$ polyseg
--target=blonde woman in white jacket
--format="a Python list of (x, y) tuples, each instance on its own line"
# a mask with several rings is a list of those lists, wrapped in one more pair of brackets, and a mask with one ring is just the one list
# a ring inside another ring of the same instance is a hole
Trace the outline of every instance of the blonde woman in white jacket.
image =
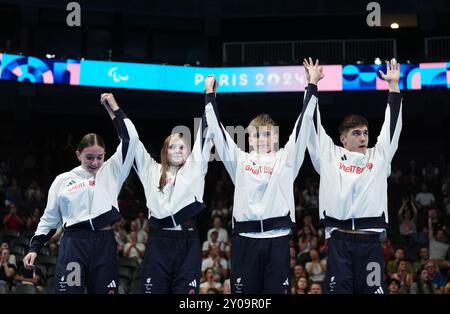
[(201, 274), (201, 246), (196, 225), (197, 215), (206, 207), (203, 203), (204, 179), (206, 174), (212, 146), (212, 141), (205, 132), (207, 121), (203, 118), (196, 136), (195, 142), (190, 153), (185, 136), (180, 133), (173, 133), (165, 139), (160, 155), (161, 163), (156, 162), (149, 154), (142, 143), (138, 144), (135, 160), (135, 169), (144, 188), (149, 221), (149, 238), (147, 242), (142, 269), (142, 292), (146, 294), (198, 294)]

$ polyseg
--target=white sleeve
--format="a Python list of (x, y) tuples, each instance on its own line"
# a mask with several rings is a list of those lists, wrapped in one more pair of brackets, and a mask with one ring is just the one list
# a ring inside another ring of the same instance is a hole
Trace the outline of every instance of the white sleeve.
[(215, 106), (215, 96), (208, 97), (212, 94), (207, 94), (207, 103), (205, 109), (208, 128), (211, 133), (216, 150), (232, 180), (235, 184), (236, 175), (236, 171), (238, 160), (243, 152), (238, 148), (234, 141), (217, 118), (216, 113), (213, 106)]
[(61, 175), (55, 179), (50, 188), (48, 195), (47, 204), (43, 214), (41, 217), (34, 235), (30, 241), (30, 251), (39, 253), (40, 249), (45, 245), (56, 232), (57, 229), (62, 220), (61, 213), (59, 207), (58, 200), (58, 196), (62, 181)]
[(328, 135), (323, 127), (321, 123), (321, 118), (318, 103), (314, 111), (316, 116), (313, 120), (312, 130), (310, 134), (307, 146), (310, 157), (313, 165), (316, 171), (321, 175), (320, 167), (321, 159), (325, 158), (329, 158), (330, 154), (332, 154), (335, 148), (335, 145), (333, 141)]
[(112, 120), (120, 139), (120, 143), (117, 148), (115, 153), (106, 161), (104, 166), (109, 168), (115, 178), (117, 178), (117, 193), (119, 193), (122, 187), (122, 185), (128, 176), (135, 158), (136, 148), (139, 142), (138, 134), (133, 124), (125, 115), (121, 109), (115, 111), (116, 117)]
[(384, 159), (387, 164), (390, 164), (395, 153), (398, 147), (399, 138), (402, 126), (402, 102), (400, 93), (390, 92), (388, 98), (388, 102), (387, 107), (385, 113), (385, 119), (383, 124), (375, 146), (377, 152), (380, 151)]
[(192, 159), (197, 165), (201, 167), (201, 170), (204, 175), (206, 175), (208, 167), (208, 163), (210, 159), (211, 151), (214, 144), (213, 142), (211, 128), (207, 128), (206, 117), (204, 114), (199, 128), (197, 131), (196, 137), (193, 148), (191, 153)]
[(302, 111), (297, 120), (295, 124), (294, 129), (290, 136), (285, 148), (293, 158), (294, 162), (294, 175), (298, 174), (298, 172), (303, 162), (308, 139), (309, 139), (311, 130), (314, 111), (317, 104), (317, 86), (310, 84), (307, 89), (303, 102), (303, 106)]
[(135, 159), (135, 169), (141, 182), (145, 186), (148, 181), (152, 173), (156, 168), (158, 164), (150, 155), (141, 141), (138, 141), (136, 148), (136, 152), (134, 157)]

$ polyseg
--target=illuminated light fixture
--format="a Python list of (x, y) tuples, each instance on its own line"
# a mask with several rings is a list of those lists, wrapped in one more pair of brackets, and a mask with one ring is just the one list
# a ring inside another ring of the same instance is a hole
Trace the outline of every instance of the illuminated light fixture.
[(380, 58), (378, 57), (377, 56), (374, 60), (374, 64), (379, 65), (382, 63)]
[(53, 54), (48, 54), (47, 52), (46, 57), (46, 58), (50, 59), (55, 58), (55, 55)]
[(391, 23), (390, 27), (393, 29), (398, 29), (399, 28), (399, 24), (395, 22), (393, 23)]

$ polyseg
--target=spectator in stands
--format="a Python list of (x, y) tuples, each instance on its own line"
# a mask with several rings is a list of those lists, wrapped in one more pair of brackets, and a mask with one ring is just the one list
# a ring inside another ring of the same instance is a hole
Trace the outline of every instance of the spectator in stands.
[(445, 284), (445, 279), (444, 275), (440, 272), (438, 266), (436, 262), (432, 260), (429, 260), (426, 264), (426, 270), (428, 274), (428, 279), (434, 284), (435, 284), (438, 291), (438, 293), (443, 293), (444, 287), (446, 283)]
[(302, 275), (297, 281), (294, 281), (295, 286), (293, 288), (292, 286), (291, 293), (294, 294), (308, 294), (308, 281), (307, 277)]
[(26, 224), (27, 230), (34, 231), (35, 231), (39, 223), (40, 218), (41, 216), (41, 212), (40, 208), (36, 207), (32, 210), (32, 211), (30, 216), (27, 219)]
[[(15, 255), (10, 253), (8, 263), (14, 265), (17, 269), (17, 264)], [(10, 250), (8, 242), (2, 242), (0, 246), (0, 251), (4, 249)]]
[(305, 268), (307, 273), (308, 273), (310, 280), (317, 282), (321, 282), (324, 280), (326, 272), (327, 264), (326, 260), (324, 259), (320, 260), (319, 257), (318, 251), (315, 249), (311, 249), (310, 252), (310, 257), (311, 261), (306, 263)]
[(407, 264), (408, 263), (404, 260), (402, 259), (398, 261), (397, 272), (391, 275), (391, 278), (397, 279), (400, 283), (399, 290), (398, 292), (401, 294), (408, 294), (408, 293), (413, 282), (414, 277), (414, 273), (410, 272), (407, 272), (406, 268)]
[(207, 233), (207, 239), (210, 240), (211, 240), (211, 234), (215, 229), (218, 233), (218, 241), (224, 243), (228, 242), (229, 241), (228, 232), (225, 228), (222, 227), (222, 220), (219, 216), (215, 216), (214, 218), (213, 216), (213, 228), (209, 229)]
[(410, 291), (411, 294), (434, 294), (438, 293), (438, 290), (436, 284), (435, 284), (430, 280), (429, 276), (429, 272), (425, 269), (420, 269), (417, 274), (416, 280), (415, 281), (412, 285)]
[(428, 247), (421, 247), (419, 250), (419, 259), (412, 264), (415, 274), (419, 269), (426, 268), (426, 263), (428, 262), (429, 258), (429, 251)]
[(398, 212), (398, 219), (400, 223), (399, 227), (401, 235), (406, 239), (409, 244), (410, 242), (410, 237), (416, 233), (416, 221), (418, 212), (411, 195), (411, 197), (402, 199), (402, 204)]
[(295, 288), (295, 284), (294, 283), (296, 282), (303, 276), (307, 277), (308, 276), (306, 271), (305, 270), (303, 265), (299, 263), (293, 267), (291, 282), (293, 288)]
[(202, 271), (203, 271), (208, 268), (212, 268), (214, 272), (215, 275), (219, 276), (219, 278), (223, 279), (228, 278), (229, 269), (227, 260), (221, 256), (221, 254), (220, 247), (216, 246), (214, 246), (210, 248), (210, 249), (208, 257), (202, 261)]
[(312, 282), (309, 289), (309, 294), (322, 294), (322, 288), (321, 283), (317, 282)]
[(16, 266), (12, 264), (9, 263), (9, 250), (5, 248), (3, 248), (0, 252), (0, 290), (4, 291), (5, 287), (8, 294), (11, 289), (11, 288), (16, 270)]
[(136, 220), (132, 220), (130, 224), (130, 232), (135, 232), (137, 236), (137, 242), (140, 243), (147, 243), (148, 235), (146, 231), (146, 229), (139, 229), (139, 224)]
[(385, 239), (381, 240), (381, 244), (383, 252), (383, 254), (385, 262), (386, 263), (392, 259), (393, 259), (394, 255), (394, 250), (389, 239), (386, 237)]
[[(400, 281), (394, 278), (390, 278), (387, 282), (388, 288), (388, 294), (399, 294), (400, 285)], [(408, 292), (409, 294), (409, 291)]]
[(450, 245), (447, 243), (447, 239), (445, 234), (444, 229), (440, 229), (436, 230), (436, 234), (434, 234), (435, 229), (434, 228), (431, 215), (432, 211), (429, 212), (428, 225), (429, 247), (430, 259), (435, 260), (439, 263), (438, 264), (446, 267), (450, 267), (450, 263), (446, 260), (448, 256), (449, 252)]
[(429, 208), (435, 204), (435, 197), (432, 193), (428, 191), (428, 187), (424, 182), (421, 186), (421, 192), (417, 193), (416, 197), (415, 198), (416, 203), (421, 210), (425, 210)]
[(214, 275), (214, 271), (212, 267), (207, 267), (207, 268), (203, 270), (203, 276), (202, 281), (200, 285), (200, 294), (206, 294), (209, 288), (215, 288), (220, 290), (222, 288), (222, 284), (218, 280), (217, 276)]
[(6, 229), (9, 230), (20, 232), (21, 229), (24, 224), (23, 220), (20, 217), (17, 212), (17, 208), (15, 203), (10, 203), (9, 208), (9, 213), (5, 215), (3, 219), (3, 223)]
[(220, 251), (223, 252), (224, 252), (225, 248), (225, 244), (223, 242), (219, 242), (218, 239), (218, 232), (217, 230), (213, 230), (210, 235), (210, 240), (205, 240), (202, 246), (202, 252), (203, 256), (207, 257), (212, 247), (219, 247)]
[(43, 293), (43, 275), (41, 270), (40, 267), (36, 267), (32, 269), (26, 269), (23, 265), (19, 266), (19, 267), (15, 276), (15, 280), (19, 283), (21, 284), (32, 285), (36, 287), (39, 293)]
[[(400, 260), (404, 260), (404, 249), (402, 248), (397, 248), (394, 255), (394, 260), (389, 260), (386, 267), (386, 271), (389, 277), (393, 274), (397, 272), (397, 270), (398, 264)], [(412, 267), (409, 262), (407, 262), (406, 265), (406, 269), (408, 273), (414, 272), (413, 271)]]

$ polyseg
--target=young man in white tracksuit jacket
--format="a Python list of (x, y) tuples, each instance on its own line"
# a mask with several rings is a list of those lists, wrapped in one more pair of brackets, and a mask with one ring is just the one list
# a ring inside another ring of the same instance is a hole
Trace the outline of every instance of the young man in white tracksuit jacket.
[(402, 124), (401, 112), (402, 108), (399, 88), (400, 66), (394, 58), (387, 65), (387, 73), (380, 72), (381, 77), (389, 83), (388, 104), (385, 113), (385, 120), (374, 148), (368, 148), (368, 121), (360, 115), (352, 115), (344, 118), (339, 127), (340, 139), (344, 147), (336, 146), (321, 125), (319, 107), (317, 106), (313, 132), (308, 143), (308, 148), (314, 168), (320, 174), (319, 203), (320, 217), (325, 226), (325, 234), (329, 241), (327, 271), (323, 287), (327, 293), (385, 293), (384, 276), (384, 260), (380, 240), (385, 234), (388, 223), (387, 180), (391, 170), (391, 162), (397, 148)]
[(253, 119), (249, 126), (249, 143), (255, 149), (249, 153), (240, 150), (220, 122), (214, 93), (209, 93), (206, 111), (208, 126), (212, 133), (216, 149), (235, 186), (233, 213), (233, 236), (231, 242), (231, 277), (230, 282), (232, 293), (258, 294), (263, 293), (290, 293), (290, 261), (289, 242), (295, 221), (295, 211), (293, 189), (294, 181), (303, 162), (309, 132), (312, 127), (312, 117), (317, 99), (317, 84), (323, 75), (317, 63), (311, 70), (311, 83), (308, 87), (301, 112), (285, 147), (275, 152), (274, 146), (279, 141), (275, 122), (266, 114), (262, 114)]

